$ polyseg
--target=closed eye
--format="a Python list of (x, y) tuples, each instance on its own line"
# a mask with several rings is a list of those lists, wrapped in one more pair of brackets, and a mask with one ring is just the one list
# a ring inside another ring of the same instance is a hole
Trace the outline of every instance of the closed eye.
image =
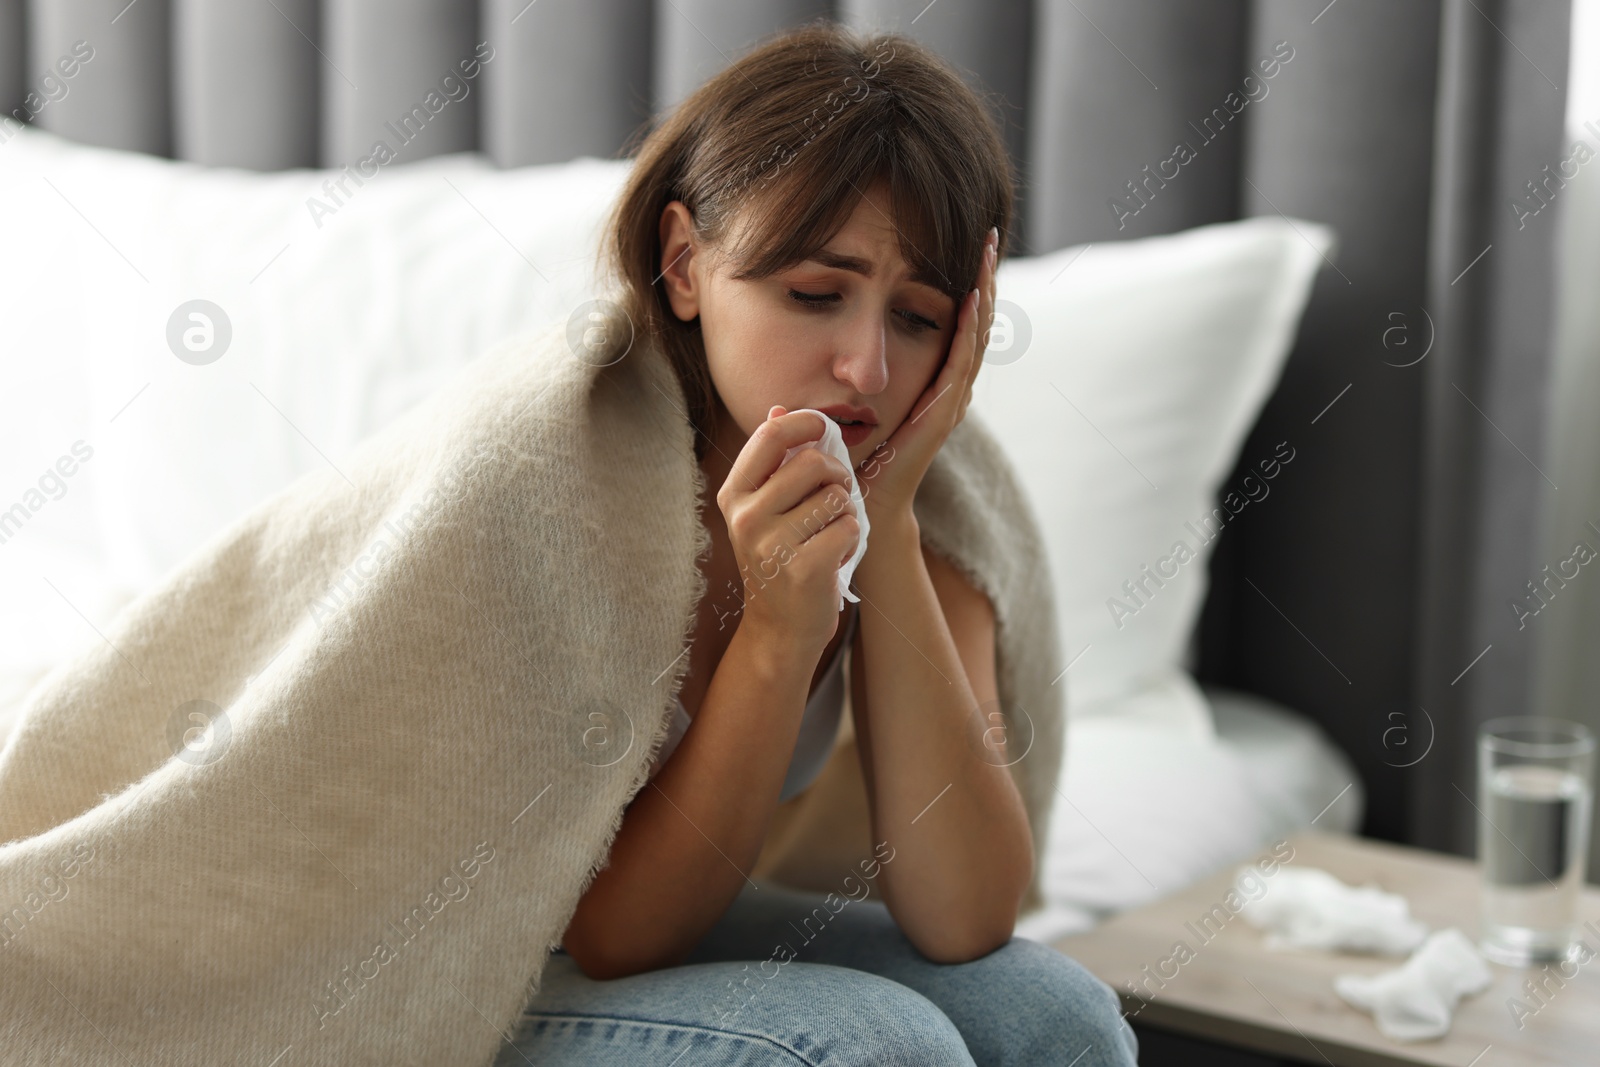
[[(792, 288), (788, 290), (789, 296), (803, 306), (815, 311), (826, 311), (843, 298), (837, 293), (816, 294), (797, 291)], [(902, 309), (900, 313), (910, 329), (914, 332), (939, 329), (938, 324), (921, 315)]]

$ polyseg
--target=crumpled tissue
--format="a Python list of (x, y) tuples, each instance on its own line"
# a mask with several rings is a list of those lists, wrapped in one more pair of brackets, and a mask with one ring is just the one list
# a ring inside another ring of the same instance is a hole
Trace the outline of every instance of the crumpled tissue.
[[(1248, 900), (1240, 912), (1253, 925), (1268, 931), (1267, 948), (1307, 948), (1404, 955), (1416, 948), (1425, 938), (1428, 926), (1410, 917), (1407, 900), (1372, 885), (1359, 888), (1348, 886), (1326, 871), (1312, 868), (1282, 868), (1272, 879), (1266, 892), (1252, 899), (1241, 880), (1238, 890)], [(1240, 880), (1255, 869), (1246, 867), (1239, 872)]]
[(849, 584), (858, 565), (866, 552), (870, 527), (858, 478), (839, 426), (834, 420), (816, 409), (795, 409), (810, 412), (821, 418), (825, 426), (823, 437), (819, 440), (807, 442), (789, 449), (780, 463), (780, 469), (797, 454), (807, 449), (818, 448), (839, 460), (849, 470), (850, 486), (850, 497), (855, 506), (855, 515), (861, 528), (856, 550), (837, 572), (838, 610), (843, 610), (844, 601), (859, 602), (859, 597), (849, 591)]
[(1394, 1041), (1416, 1041), (1442, 1037), (1450, 1028), (1454, 1009), (1462, 996), (1482, 992), (1492, 984), (1493, 976), (1478, 950), (1457, 927), (1434, 931), (1402, 967), (1374, 975), (1343, 975), (1335, 978), (1335, 991), (1351, 1005), (1371, 1013), (1380, 1032)]
[[(1334, 980), (1335, 992), (1352, 1006), (1371, 1013), (1380, 1032), (1393, 1041), (1416, 1041), (1441, 1037), (1448, 1032), (1460, 997), (1480, 992), (1492, 984), (1492, 974), (1478, 950), (1457, 927), (1428, 934), (1426, 924), (1412, 918), (1405, 898), (1373, 886), (1351, 887), (1324, 870), (1283, 868), (1274, 876), (1266, 892), (1248, 900), (1241, 912), (1252, 925), (1270, 931), (1265, 944), (1270, 948), (1293, 947), (1410, 956), (1400, 967), (1374, 975), (1341, 975)], [(1236, 882), (1243, 896), (1246, 885), (1247, 867), (1240, 870)]]

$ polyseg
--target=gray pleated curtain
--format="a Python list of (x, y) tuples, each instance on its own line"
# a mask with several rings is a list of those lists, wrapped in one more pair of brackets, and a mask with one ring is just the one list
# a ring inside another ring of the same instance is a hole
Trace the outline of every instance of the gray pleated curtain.
[[(1287, 439), (1296, 450), (1295, 476), (1275, 488), (1273, 506), (1249, 509), (1219, 543), (1196, 649), (1198, 675), (1279, 700), (1319, 721), (1353, 757), (1368, 787), (1368, 834), (1471, 853), (1472, 736), (1483, 718), (1528, 711), (1530, 640), (1506, 607), (1533, 575), (1549, 340), (1554, 242), (1561, 204), (1520, 228), (1508, 204), (1561, 155), (1569, 0), (786, 0), (116, 0), (0, 0), (0, 98), (8, 110), (77, 39), (93, 43), (97, 56), (37, 121), (78, 141), (259, 170), (353, 162), (485, 41), (494, 51), (466, 95), (439, 110), (401, 159), (478, 148), (503, 167), (616, 155), (657, 109), (669, 107), (759, 37), (816, 16), (911, 34), (945, 55), (993, 97), (1022, 180), (1015, 248), (1022, 253), (1163, 233), (1246, 216), (1283, 213), (1330, 223), (1341, 238), (1337, 262), (1322, 272), (1288, 367), (1242, 454), (1252, 457)], [(1174, 179), (1154, 178), (1180, 141), (1197, 147)], [(1270, 79), (1258, 64), (1280, 57)]]

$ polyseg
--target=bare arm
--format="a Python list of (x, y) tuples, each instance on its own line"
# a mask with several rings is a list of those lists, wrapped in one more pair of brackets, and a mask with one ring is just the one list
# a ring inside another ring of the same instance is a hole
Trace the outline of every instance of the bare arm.
[(886, 839), (896, 847), (894, 863), (884, 865), (879, 881), (889, 911), (918, 950), (935, 962), (965, 962), (1001, 947), (1012, 935), (1021, 898), (1032, 876), (1034, 857), (1026, 808), (1007, 768), (1003, 731), (996, 730), (995, 616), (987, 598), (943, 559), (921, 547), (914, 520), (904, 527), (873, 528), (874, 547), (855, 576), (863, 601), (852, 665), (852, 714), (876, 839)]
[(631, 802), (612, 848), (609, 865), (598, 873), (576, 908), (563, 944), (590, 978), (614, 978), (675, 965), (698, 943), (748, 881), (772, 819), (797, 739), (813, 672), (840, 622), (836, 573), (860, 539), (849, 491), (849, 469), (820, 450), (806, 449), (784, 464), (789, 449), (820, 438), (825, 428), (816, 415), (774, 407), (741, 450), (716, 496), (741, 575), (759, 575), (759, 595), (747, 579), (741, 619), (690, 728), (660, 772)]
[(820, 654), (809, 661), (792, 643), (741, 623), (723, 656), (692, 725), (659, 773), (632, 801), (611, 850), (609, 866), (599, 872), (580, 901), (562, 944), (587, 976), (601, 981), (677, 965), (722, 915), (748, 879), (768, 830), (804, 714), (804, 698)]

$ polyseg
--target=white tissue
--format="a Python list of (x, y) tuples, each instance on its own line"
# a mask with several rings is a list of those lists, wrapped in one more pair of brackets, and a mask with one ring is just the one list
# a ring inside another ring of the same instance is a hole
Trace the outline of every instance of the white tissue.
[[(1246, 903), (1240, 912), (1254, 926), (1268, 930), (1267, 948), (1310, 948), (1403, 955), (1418, 947), (1427, 933), (1426, 925), (1411, 918), (1406, 899), (1373, 886), (1352, 888), (1324, 870), (1283, 867), (1270, 880), (1266, 892), (1253, 899), (1247, 889), (1260, 883), (1248, 866), (1239, 871), (1237, 886)], [(1251, 873), (1251, 882), (1245, 883), (1246, 871)]]
[(1449, 1030), (1456, 1005), (1462, 996), (1481, 992), (1492, 984), (1492, 974), (1477, 949), (1459, 929), (1452, 927), (1432, 933), (1408, 961), (1399, 968), (1371, 976), (1345, 975), (1335, 978), (1335, 991), (1351, 1005), (1371, 1013), (1380, 1032), (1394, 1041), (1414, 1041), (1442, 1037)]
[(842, 610), (845, 598), (852, 602), (859, 602), (859, 597), (849, 592), (849, 584), (858, 565), (866, 551), (870, 527), (858, 479), (838, 424), (831, 418), (814, 409), (795, 409), (810, 412), (821, 418), (825, 425), (823, 437), (818, 441), (813, 441), (788, 449), (780, 466), (786, 464), (798, 453), (806, 449), (819, 448), (838, 459), (849, 471), (851, 499), (855, 506), (855, 515), (861, 528), (856, 551), (837, 571), (837, 588), (840, 598), (837, 610)]

